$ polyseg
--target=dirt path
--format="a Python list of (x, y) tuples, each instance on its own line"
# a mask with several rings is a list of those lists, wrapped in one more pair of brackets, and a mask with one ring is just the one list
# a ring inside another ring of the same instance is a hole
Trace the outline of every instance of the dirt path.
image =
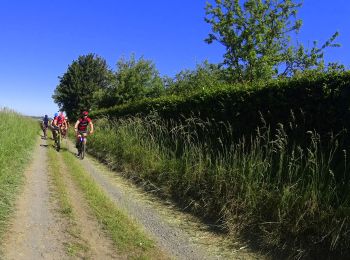
[[(143, 226), (145, 230), (156, 242), (160, 248), (161, 248), (175, 259), (263, 259), (262, 255), (258, 255), (251, 252), (243, 245), (237, 242), (235, 245), (230, 244), (231, 248), (227, 248), (227, 243), (222, 247), (223, 239), (214, 235), (210, 232), (198, 222), (193, 222), (191, 218), (173, 209), (168, 209), (161, 203), (154, 202), (155, 198), (151, 198), (143, 193), (141, 190), (126, 182), (123, 178), (119, 177), (91, 158), (86, 157), (83, 164), (86, 170), (92, 177), (116, 203), (117, 206), (125, 210), (132, 218)], [(75, 151), (71, 143), (68, 149)], [(188, 225), (182, 222), (184, 222), (192, 222)]]
[[(69, 202), (72, 208), (73, 218), (68, 218), (60, 213), (57, 190), (52, 179), (54, 177), (48, 171), (48, 158), (47, 153), (48, 149), (54, 149), (44, 140), (40, 140), (33, 152), (34, 158), (31, 164), (25, 172), (25, 182), (23, 190), (18, 199), (16, 206), (15, 214), (3, 241), (1, 241), (3, 254), (0, 259), (12, 260), (16, 259), (120, 259), (124, 258), (118, 255), (112, 242), (105, 234), (102, 230), (100, 225), (92, 213), (80, 190), (74, 183), (67, 171), (67, 168), (59, 152), (54, 160), (59, 164), (59, 175), (65, 187)], [(74, 253), (67, 253), (72, 246)]]
[(80, 250), (84, 252), (79, 252), (79, 257), (83, 259), (102, 259), (106, 260), (111, 259), (123, 259), (116, 254), (116, 250), (114, 246), (112, 241), (106, 237), (104, 233), (102, 232), (101, 227), (91, 211), (87, 203), (84, 198), (82, 193), (79, 189), (74, 183), (69, 174), (62, 158), (59, 154), (59, 160), (61, 167), (61, 176), (65, 185), (73, 210), (74, 217), (75, 221), (75, 228), (77, 233), (79, 233), (79, 238), (74, 238), (83, 241), (78, 241), (79, 243), (84, 245), (85, 250)]
[(63, 245), (65, 239), (65, 235), (62, 229), (62, 223), (54, 213), (57, 207), (55, 203), (50, 200), (49, 181), (47, 173), (47, 156), (46, 149), (48, 149), (45, 140), (40, 140), (34, 152), (34, 158), (30, 166), (25, 173), (25, 182), (24, 189), (17, 202), (17, 209), (9, 230), (2, 243), (4, 248), (3, 250), (4, 254), (3, 259), (67, 259)]
[[(101, 230), (101, 226), (93, 215), (81, 192), (74, 183), (68, 173), (60, 154), (57, 156), (60, 166), (60, 174), (68, 195), (74, 215), (74, 226), (79, 234), (75, 242), (68, 230), (71, 222), (58, 213), (59, 207), (54, 195), (56, 191), (48, 175), (47, 149), (51, 149), (44, 140), (40, 140), (34, 152), (34, 158), (30, 166), (25, 173), (25, 184), (23, 190), (18, 199), (15, 214), (9, 229), (2, 242), (3, 254), (0, 259), (119, 259), (124, 258), (117, 254), (110, 240), (105, 237), (105, 233)], [(154, 239), (159, 247), (174, 259), (262, 259), (262, 257), (252, 253), (239, 243), (229, 248), (219, 245), (223, 240), (214, 235), (202, 224), (171, 207), (167, 207), (154, 197), (145, 194), (139, 189), (94, 160), (88, 157), (81, 161), (86, 170), (115, 202), (117, 206), (126, 211), (130, 217), (143, 226), (145, 231)], [(66, 245), (76, 243), (82, 246), (83, 250), (73, 256), (67, 254)], [(69, 150), (74, 151), (72, 144), (68, 143)]]

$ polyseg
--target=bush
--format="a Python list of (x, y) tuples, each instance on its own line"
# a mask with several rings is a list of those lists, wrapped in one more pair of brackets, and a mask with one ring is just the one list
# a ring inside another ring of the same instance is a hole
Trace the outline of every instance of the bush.
[(145, 99), (135, 102), (93, 112), (91, 116), (96, 117), (106, 116), (112, 118), (117, 118), (135, 115), (147, 115), (155, 110), (162, 119), (179, 121), (192, 116), (207, 120), (228, 122), (235, 127), (235, 135), (238, 139), (243, 135), (251, 135), (257, 127), (262, 125), (262, 116), (267, 124), (274, 130), (279, 122), (287, 125), (290, 114), (295, 119), (302, 133), (315, 130), (323, 136), (331, 131), (337, 132), (345, 128), (350, 128), (350, 112), (349, 108), (350, 90), (350, 72), (343, 73), (313, 74), (291, 79), (275, 80), (265, 84), (247, 85), (223, 85), (197, 92), (187, 96), (166, 96), (154, 99)]

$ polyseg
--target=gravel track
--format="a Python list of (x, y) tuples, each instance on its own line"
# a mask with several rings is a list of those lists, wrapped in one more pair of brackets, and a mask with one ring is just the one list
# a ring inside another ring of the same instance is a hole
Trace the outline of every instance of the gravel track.
[[(257, 259), (257, 256), (248, 252), (238, 252), (240, 250), (232, 250), (238, 253), (230, 254), (229, 257), (218, 254), (212, 254), (213, 251), (208, 251), (206, 246), (198, 243), (193, 243), (196, 239), (187, 232), (183, 230), (181, 226), (174, 226), (164, 219), (157, 209), (145, 202), (136, 198), (132, 193), (135, 192), (117, 183), (116, 179), (111, 177), (112, 172), (106, 173), (107, 170), (94, 160), (86, 157), (82, 162), (86, 170), (91, 176), (103, 189), (117, 205), (120, 208), (126, 211), (128, 215), (132, 217), (137, 222), (142, 225), (147, 233), (155, 240), (159, 247), (169, 254), (173, 259)], [(71, 143), (68, 148), (72, 151), (76, 151)]]
[(103, 232), (100, 224), (89, 207), (87, 202), (84, 198), (82, 191), (75, 184), (67, 170), (67, 168), (61, 155), (60, 154), (58, 159), (60, 163), (62, 180), (63, 180), (73, 211), (75, 228), (78, 230), (78, 236), (75, 237), (75, 241), (85, 246), (85, 250), (80, 250), (79, 254), (76, 254), (76, 258), (87, 259), (101, 259), (105, 260), (114, 259), (123, 259), (123, 257), (117, 255), (116, 249), (113, 244), (113, 243)]
[(63, 244), (65, 240), (64, 226), (54, 213), (58, 206), (50, 199), (49, 180), (47, 174), (47, 156), (46, 149), (48, 149), (45, 140), (40, 140), (37, 145), (34, 152), (34, 158), (30, 166), (25, 172), (25, 183), (23, 192), (19, 197), (16, 206), (16, 213), (10, 224), (10, 227), (2, 242), (4, 255), (0, 259), (67, 259)]
[[(203, 225), (198, 223), (193, 233), (187, 231), (185, 223), (191, 218), (184, 218), (178, 214), (171, 214), (175, 211), (168, 211), (154, 201), (150, 202), (149, 197), (143, 195), (141, 191), (126, 182), (123, 178), (117, 177), (115, 173), (107, 170), (104, 166), (87, 156), (81, 163), (96, 182), (116, 204), (119, 208), (125, 211), (132, 219), (143, 227), (147, 234), (156, 241), (157, 245), (173, 259), (263, 259), (248, 250), (241, 250), (242, 246), (238, 244), (235, 248), (228, 250), (230, 254), (223, 254), (217, 245), (213, 235), (203, 233)], [(34, 158), (31, 164), (25, 172), (25, 184), (16, 204), (16, 212), (10, 224), (9, 230), (1, 242), (4, 254), (0, 255), (0, 259), (73, 259), (66, 254), (64, 244), (70, 240), (66, 232), (66, 224), (57, 213), (58, 205), (51, 195), (51, 186), (47, 171), (47, 144), (45, 140), (41, 140), (33, 152)], [(73, 204), (79, 219), (88, 218), (77, 225), (81, 227), (91, 226), (91, 228), (81, 233), (84, 238), (89, 237), (91, 251), (88, 256), (93, 257), (102, 256), (98, 253), (105, 245), (101, 245), (101, 249), (93, 242), (99, 240), (97, 228), (89, 222), (88, 209), (84, 209), (79, 193), (70, 183), (66, 184), (70, 194), (74, 197)], [(104, 258), (121, 258), (107, 250)], [(75, 151), (72, 144), (69, 140), (66, 144), (70, 151)], [(207, 237), (205, 244), (202, 237)], [(169, 222), (169, 217), (175, 220)], [(201, 243), (197, 238), (201, 236)], [(97, 235), (92, 237), (91, 232)]]
[(97, 183), (103, 188), (112, 199), (116, 202), (117, 206), (127, 211), (128, 214), (145, 228), (146, 232), (148, 232), (161, 248), (162, 248), (173, 257), (177, 259), (216, 259), (213, 257), (209, 257), (207, 252), (203, 249), (190, 243), (190, 237), (179, 229), (169, 226), (155, 210), (146, 205), (134, 200), (126, 192), (112, 184), (100, 171), (93, 166), (87, 157), (84, 162), (84, 165), (86, 169)]

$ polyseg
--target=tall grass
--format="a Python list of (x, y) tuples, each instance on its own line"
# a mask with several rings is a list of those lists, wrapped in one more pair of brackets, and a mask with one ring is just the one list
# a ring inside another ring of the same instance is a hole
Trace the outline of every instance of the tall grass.
[(8, 109), (0, 109), (0, 237), (4, 231), (7, 221), (13, 206), (16, 192), (23, 178), (23, 170), (30, 156), (30, 154), (36, 141), (36, 136), (39, 129), (36, 122), (32, 119), (26, 118)]
[[(113, 167), (123, 171), (130, 177), (143, 182), (165, 194), (170, 195), (193, 212), (221, 223), (228, 232), (253, 237), (263, 247), (279, 249), (294, 257), (307, 256), (315, 256), (316, 252), (324, 255), (344, 256), (349, 253), (350, 243), (350, 188), (349, 165), (347, 161), (348, 150), (339, 146), (340, 136), (333, 136), (325, 141), (316, 133), (312, 132), (305, 133), (306, 144), (298, 145), (291, 139), (282, 125), (273, 132), (267, 127), (258, 130), (254, 137), (246, 138), (236, 141), (232, 138), (234, 127), (226, 125), (220, 129), (227, 129), (219, 133), (212, 123), (190, 118), (181, 124), (168, 124), (153, 116), (144, 119), (138, 118), (121, 119), (111, 123), (104, 119), (97, 121), (95, 134), (89, 138), (89, 151)], [(215, 132), (216, 138), (209, 134)]]

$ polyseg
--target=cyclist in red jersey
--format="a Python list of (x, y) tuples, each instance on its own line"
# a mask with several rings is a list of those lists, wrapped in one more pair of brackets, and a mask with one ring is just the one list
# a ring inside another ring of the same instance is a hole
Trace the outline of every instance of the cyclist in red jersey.
[(61, 133), (65, 132), (67, 130), (67, 126), (65, 118), (62, 112), (60, 112), (60, 114), (55, 113), (55, 114), (54, 118), (52, 122), (52, 126), (54, 130), (53, 132), (54, 138), (55, 140), (57, 131), (61, 130)]
[(66, 117), (64, 116), (63, 112), (60, 112), (59, 117), (58, 115), (57, 122), (58, 126), (62, 127), (61, 128), (62, 137), (65, 138), (66, 138), (66, 135), (68, 128)]
[[(94, 130), (93, 124), (91, 119), (88, 117), (88, 113), (87, 111), (83, 111), (81, 116), (76, 122), (74, 128), (75, 128), (76, 138), (76, 146), (78, 149), (78, 144), (79, 140), (82, 135), (86, 137), (87, 135), (88, 129), (88, 125), (90, 128), (89, 134), (92, 134)], [(86, 145), (86, 138), (84, 140)], [(79, 152), (78, 155), (76, 156), (79, 156)]]

